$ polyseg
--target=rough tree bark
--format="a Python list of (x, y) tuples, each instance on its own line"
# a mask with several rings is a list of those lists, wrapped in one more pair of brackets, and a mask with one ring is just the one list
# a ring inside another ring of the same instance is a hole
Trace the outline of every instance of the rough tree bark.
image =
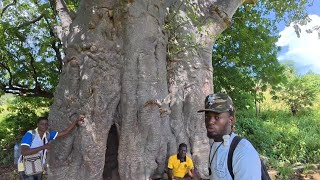
[[(56, 0), (56, 7), (61, 17), (63, 27), (58, 32), (66, 47), (66, 55), (60, 81), (55, 93), (54, 103), (51, 108), (49, 118), (52, 129), (62, 130), (75, 119), (74, 114), (85, 114), (85, 123), (65, 139), (55, 142), (54, 147), (50, 154), (50, 168), (49, 179), (61, 180), (66, 179), (84, 180), (91, 179), (114, 179), (118, 176), (123, 180), (141, 180), (160, 175), (164, 173), (168, 156), (176, 152), (178, 143), (187, 143), (194, 160), (196, 166), (203, 177), (207, 176), (207, 160), (209, 148), (202, 114), (197, 114), (197, 110), (202, 108), (205, 96), (213, 91), (211, 58), (212, 46), (216, 37), (231, 23), (230, 19), (236, 10), (246, 0), (207, 0), (189, 1), (157, 0), (130, 0), (126, 1), (108, 0), (82, 0), (75, 18), (70, 18), (62, 0)], [(174, 30), (167, 30), (163, 27), (174, 22)], [(193, 8), (193, 18), (188, 17), (188, 11)], [(185, 39), (189, 39), (187, 45)], [(171, 54), (166, 53), (170, 50)]]

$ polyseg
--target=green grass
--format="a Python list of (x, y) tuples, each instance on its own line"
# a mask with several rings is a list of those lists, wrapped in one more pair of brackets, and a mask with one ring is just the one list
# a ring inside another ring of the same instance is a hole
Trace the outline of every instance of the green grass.
[(291, 173), (290, 168), (299, 164), (320, 163), (320, 108), (319, 103), (313, 105), (314, 106), (298, 112), (297, 116), (292, 116), (288, 107), (281, 103), (272, 100), (266, 96), (267, 97), (265, 102), (261, 104), (261, 111), (257, 118), (254, 110), (238, 112), (237, 115), (237, 123), (236, 128), (238, 133), (250, 140), (260, 153), (268, 157), (269, 159), (269, 167), (276, 169), (280, 172), (281, 177), (284, 179)]

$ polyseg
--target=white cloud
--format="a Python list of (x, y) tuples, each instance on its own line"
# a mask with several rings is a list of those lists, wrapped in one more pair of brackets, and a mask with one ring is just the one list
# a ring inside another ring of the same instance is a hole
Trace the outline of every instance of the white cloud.
[(279, 54), (278, 58), (280, 62), (282, 61), (291, 60), (295, 62), (296, 66), (304, 69), (307, 68), (312, 71), (320, 74), (320, 41), (317, 30), (312, 33), (307, 33), (306, 30), (316, 26), (320, 26), (320, 16), (316, 15), (308, 15), (313, 20), (306, 25), (300, 26), (301, 30), (301, 35), (299, 39), (295, 32), (292, 24), (284, 29), (284, 30), (280, 32), (280, 37), (277, 43), (278, 46), (283, 47), (287, 47), (287, 51)]

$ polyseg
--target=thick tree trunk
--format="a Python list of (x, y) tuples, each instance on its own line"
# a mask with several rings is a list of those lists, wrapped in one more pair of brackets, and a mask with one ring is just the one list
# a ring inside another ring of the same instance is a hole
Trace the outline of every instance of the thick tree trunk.
[[(84, 114), (86, 118), (84, 125), (76, 130), (69, 136), (54, 143), (54, 147), (50, 154), (50, 168), (49, 179), (73, 179), (77, 180), (98, 179), (107, 179), (118, 176), (123, 180), (141, 180), (163, 175), (166, 165), (168, 156), (176, 152), (179, 144), (183, 142), (187, 143), (197, 168), (203, 177), (207, 176), (207, 160), (209, 149), (203, 117), (197, 110), (203, 107), (203, 102), (206, 95), (213, 92), (211, 56), (212, 48), (215, 37), (223, 31), (230, 23), (230, 18), (238, 7), (242, 4), (244, 0), (236, 0), (198, 1), (192, 7), (198, 7), (194, 14), (195, 20), (185, 15), (192, 8), (183, 1), (137, 0), (122, 1), (110, 0), (82, 0), (77, 16), (72, 23), (68, 34), (66, 54), (64, 65), (59, 84), (56, 90), (54, 102), (49, 117), (51, 128), (58, 130), (62, 130), (78, 116), (73, 114)], [(175, 23), (174, 31), (163, 28), (170, 23)], [(184, 39), (189, 39), (187, 45)]]

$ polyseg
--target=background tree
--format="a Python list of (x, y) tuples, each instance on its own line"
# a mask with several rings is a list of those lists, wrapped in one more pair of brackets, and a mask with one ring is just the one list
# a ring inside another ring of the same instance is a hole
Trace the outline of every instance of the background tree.
[[(278, 30), (275, 24), (281, 20), (285, 20), (289, 24), (297, 19), (305, 19), (306, 14), (302, 13), (301, 7), (291, 1), (284, 4), (290, 8), (280, 8), (272, 1), (259, 1), (256, 6), (248, 5), (244, 5), (238, 9), (233, 18), (231, 27), (222, 33), (217, 40), (214, 46), (213, 52), (214, 82), (214, 92), (227, 92), (232, 96), (238, 109), (245, 109), (255, 107), (258, 114), (259, 110), (258, 104), (264, 99), (263, 94), (267, 89), (268, 86), (273, 87), (284, 81), (285, 77), (283, 76), (284, 68), (277, 60), (277, 53), (281, 49), (274, 44), (278, 41)], [(270, 17), (270, 11), (277, 12), (273, 14), (273, 18)]]
[(58, 82), (58, 76), (62, 68), (62, 59), (63, 55), (61, 42), (55, 36), (53, 32), (53, 24), (56, 22), (52, 13), (52, 11), (48, 3), (27, 0), (25, 1), (4, 1), (4, 5), (7, 5), (1, 10), (0, 31), (1, 36), (0, 49), (0, 77), (1, 75), (0, 86), (1, 90), (6, 93), (11, 93), (26, 96), (45, 97), (52, 98), (54, 89)]
[[(52, 30), (43, 32), (55, 32), (53, 39), (59, 38), (65, 49), (65, 56), (62, 61), (60, 80), (55, 92), (54, 102), (49, 117), (51, 127), (62, 131), (72, 120), (68, 118), (75, 113), (86, 115), (86, 124), (70, 137), (56, 143), (51, 155), (50, 163), (51, 171), (49, 178), (56, 179), (97, 179), (110, 176), (107, 172), (119, 173), (121, 179), (146, 179), (154, 175), (160, 175), (164, 172), (167, 156), (175, 152), (179, 143), (184, 142), (188, 144), (196, 164), (202, 176), (207, 174), (207, 163), (208, 147), (202, 115), (195, 112), (203, 106), (203, 98), (212, 91), (212, 46), (217, 36), (232, 23), (231, 18), (242, 2), (251, 3), (255, 1), (182, 1), (116, 1), (110, 0), (80, 1), (77, 13), (73, 13), (68, 7), (73, 4), (77, 5), (78, 1), (65, 1), (57, 0), (48, 2), (36, 1), (22, 1), (37, 4), (31, 8), (36, 11), (35, 21), (30, 20), (32, 26), (43, 20), (42, 16), (52, 18), (50, 22)], [(266, 1), (265, 7), (270, 10), (272, 6), (280, 15), (287, 12), (295, 14), (305, 2), (295, 1), (290, 2)], [(37, 65), (29, 73), (32, 81), (24, 81), (23, 88), (31, 90), (53, 88), (54, 84), (44, 86), (40, 82), (51, 82), (38, 77)], [(28, 59), (20, 55), (15, 58), (35, 65), (38, 58), (30, 58), (36, 55), (37, 50), (31, 51), (36, 45), (17, 46), (17, 48), (29, 50)], [(17, 64), (11, 57), (3, 67), (2, 75), (8, 77), (2, 84), (3, 89), (12, 87), (8, 63)], [(8, 11), (18, 7), (17, 1), (5, 2), (1, 15), (6, 15)], [(3, 58), (7, 57), (8, 44), (12, 41), (7, 41), (3, 48)], [(13, 16), (7, 15), (7, 19), (1, 25), (9, 23)], [(21, 45), (27, 42), (27, 38), (20, 38)], [(40, 10), (41, 6), (46, 7), (43, 16)], [(19, 17), (29, 13), (20, 10)], [(46, 62), (60, 62), (51, 60), (46, 58)], [(28, 93), (18, 93), (24, 96)], [(31, 7), (25, 3), (24, 7)]]
[(272, 91), (273, 99), (283, 101), (289, 106), (292, 113), (295, 116), (297, 112), (307, 107), (312, 106), (314, 102), (317, 98), (317, 94), (319, 93), (320, 85), (320, 75), (311, 72), (304, 75), (298, 75), (295, 73), (293, 65), (288, 64), (286, 71), (287, 79), (286, 83), (282, 83), (278, 86)]

